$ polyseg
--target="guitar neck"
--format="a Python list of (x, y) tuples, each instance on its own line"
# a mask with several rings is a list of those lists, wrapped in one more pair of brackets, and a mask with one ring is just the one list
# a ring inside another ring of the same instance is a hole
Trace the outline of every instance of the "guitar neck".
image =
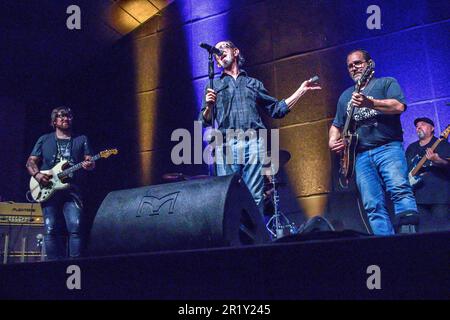
[[(366, 68), (355, 86), (355, 89), (353, 93), (360, 93), (364, 87), (368, 85), (372, 78), (374, 73), (374, 67), (373, 62), (370, 62)], [(353, 116), (355, 107), (354, 105), (350, 105), (350, 109), (348, 113), (346, 121), (342, 132), (344, 136), (349, 134), (348, 133), (349, 129)]]
[(344, 136), (348, 134), (349, 129), (351, 121), (352, 118), (354, 113), (354, 108), (356, 108), (352, 105), (350, 108), (349, 112), (348, 112), (344, 127), (342, 133)]
[[(353, 117), (355, 106), (353, 105), (351, 105), (345, 123), (343, 130), (343, 135), (347, 135), (349, 130), (350, 124)], [(356, 85), (354, 92), (355, 93), (360, 93), (361, 91), (361, 85)]]
[[(79, 163), (63, 171), (59, 174), (59, 177), (62, 178), (69, 175), (82, 168), (82, 162)], [(100, 158), (100, 154), (97, 154), (91, 158), (91, 161), (95, 161), (99, 159)]]
[[(422, 167), (427, 160), (426, 155), (424, 155), (418, 163), (411, 172), (411, 175), (414, 176), (415, 176)], [(444, 139), (440, 138), (435, 141), (435, 143), (430, 147), (431, 151), (434, 151), (439, 144), (439, 143)]]

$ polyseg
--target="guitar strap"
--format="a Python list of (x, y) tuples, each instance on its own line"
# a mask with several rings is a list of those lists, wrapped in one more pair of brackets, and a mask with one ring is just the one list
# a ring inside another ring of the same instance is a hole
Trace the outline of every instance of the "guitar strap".
[(367, 96), (371, 91), (373, 88), (375, 84), (378, 80), (376, 77), (375, 79), (372, 80), (374, 81), (370, 81), (368, 85), (362, 90), (362, 93)]
[[(379, 112), (373, 109), (365, 108), (359, 108), (357, 112), (355, 112), (353, 116), (353, 121), (354, 125), (353, 127), (355, 131), (359, 126), (364, 121), (360, 121), (373, 117), (373, 113), (374, 113), (378, 114)], [(369, 82), (369, 84), (360, 92), (363, 94), (368, 97), (376, 83), (379, 79), (372, 79), (374, 80)]]

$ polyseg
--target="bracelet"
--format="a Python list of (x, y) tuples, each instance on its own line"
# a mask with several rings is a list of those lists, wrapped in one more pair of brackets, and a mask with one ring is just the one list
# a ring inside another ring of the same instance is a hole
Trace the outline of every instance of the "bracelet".
[(39, 171), (32, 175), (33, 178), (35, 178), (37, 174), (41, 173)]

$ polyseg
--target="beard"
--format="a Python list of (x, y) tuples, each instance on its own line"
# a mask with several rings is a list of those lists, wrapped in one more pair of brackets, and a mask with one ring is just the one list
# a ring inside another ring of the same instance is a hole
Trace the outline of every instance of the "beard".
[(425, 137), (425, 133), (423, 131), (419, 130), (417, 133), (418, 138), (421, 139)]
[(351, 77), (355, 83), (357, 83), (361, 77), (362, 75), (362, 73), (359, 73)]
[(222, 60), (221, 60), (220, 64), (223, 69), (226, 69), (231, 66), (232, 62), (233, 62), (232, 58), (228, 57), (226, 57)]
[(66, 122), (68, 123), (55, 124), (55, 128), (57, 128), (61, 130), (62, 131), (67, 131), (71, 130), (71, 122)]

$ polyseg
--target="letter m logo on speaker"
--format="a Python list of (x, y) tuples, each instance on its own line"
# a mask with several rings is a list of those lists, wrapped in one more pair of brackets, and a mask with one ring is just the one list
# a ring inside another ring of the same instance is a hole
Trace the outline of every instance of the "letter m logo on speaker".
[(170, 193), (164, 196), (159, 198), (154, 196), (144, 196), (141, 201), (136, 217), (147, 216), (152, 216), (162, 214), (174, 214), (174, 209), (175, 203), (178, 196), (179, 192), (173, 192), (175, 193)]

